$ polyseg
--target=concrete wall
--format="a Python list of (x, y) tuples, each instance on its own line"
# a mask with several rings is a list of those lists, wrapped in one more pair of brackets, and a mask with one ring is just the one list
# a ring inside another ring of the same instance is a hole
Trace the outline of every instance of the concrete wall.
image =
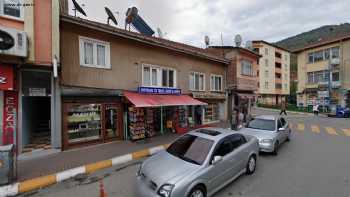
[[(223, 75), (223, 85), (225, 84), (225, 65), (211, 61), (180, 53), (158, 47), (151, 46), (134, 41), (117, 37), (109, 34), (96, 31), (63, 22), (61, 24), (61, 51), (62, 79), (61, 84), (69, 86), (75, 86), (99, 88), (113, 89), (134, 90), (142, 84), (142, 63), (147, 63), (166, 67), (173, 68), (177, 71), (177, 88), (181, 88), (183, 93), (190, 93), (189, 88), (189, 73), (193, 71), (205, 73), (205, 87), (207, 92), (210, 88), (210, 74)], [(111, 69), (99, 69), (80, 66), (79, 55), (79, 36), (83, 36), (96, 39), (110, 43), (111, 61)], [(223, 92), (225, 90), (225, 86), (223, 86)]]

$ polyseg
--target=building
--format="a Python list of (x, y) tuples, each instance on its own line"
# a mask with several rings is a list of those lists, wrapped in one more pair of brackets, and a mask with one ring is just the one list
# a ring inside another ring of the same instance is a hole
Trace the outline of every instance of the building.
[(230, 61), (207, 52), (203, 49), (159, 38), (147, 36), (108, 25), (67, 15), (61, 15), (60, 23), (61, 69), (60, 79), (61, 83), (62, 117), (62, 132), (63, 150), (79, 146), (115, 140), (127, 139), (134, 140), (168, 132), (183, 132), (191, 128), (226, 120), (226, 77), (225, 72)]
[(346, 95), (350, 88), (350, 35), (328, 40), (324, 40), (294, 51), (297, 55), (298, 63), (298, 85), (297, 100), (298, 106), (302, 106), (305, 107), (316, 104), (323, 106), (329, 107), (334, 110), (336, 105), (340, 105), (344, 107), (346, 104)]
[(0, 1), (0, 34), (1, 40), (5, 40), (8, 45), (2, 43), (0, 53), (0, 118), (1, 122), (0, 133), (0, 145), (10, 144), (15, 143), (19, 154), (36, 149), (49, 149), (61, 146), (58, 138), (60, 127), (58, 114), (60, 110), (57, 100), (57, 88), (58, 82), (53, 75), (53, 65), (55, 57), (59, 57), (59, 31), (58, 27), (59, 17), (59, 8), (58, 1), (52, 0), (47, 0), (43, 1), (39, 0), (20, 0), (16, 1)]
[(290, 93), (290, 52), (287, 50), (275, 45), (262, 40), (253, 41), (253, 47), (256, 52), (263, 57), (259, 60), (259, 69), (258, 73), (259, 79), (259, 88), (258, 92), (259, 96), (258, 102), (262, 104), (271, 105), (279, 105), (283, 102), (287, 102), (287, 97)]
[(227, 102), (228, 106), (227, 119), (232, 122), (232, 118), (236, 117), (234, 113), (237, 109), (241, 110), (245, 109), (249, 110), (245, 113), (250, 114), (250, 110), (252, 105), (256, 100), (256, 92), (258, 89), (258, 80), (257, 76), (258, 70), (258, 63), (260, 55), (253, 51), (245, 48), (240, 47), (226, 46), (211, 46), (205, 50), (207, 51), (230, 60), (227, 70), (227, 91), (228, 95)]

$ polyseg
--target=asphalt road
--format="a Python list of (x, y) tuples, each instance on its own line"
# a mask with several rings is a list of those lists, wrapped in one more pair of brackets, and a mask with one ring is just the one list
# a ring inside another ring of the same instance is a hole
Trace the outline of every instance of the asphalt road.
[[(290, 114), (287, 118), (292, 125), (293, 133), (292, 140), (282, 145), (277, 157), (267, 154), (261, 154), (259, 158), (257, 171), (251, 176), (242, 176), (217, 193), (214, 197), (226, 197), (230, 196), (237, 197), (278, 197), (282, 196), (287, 197), (350, 197), (350, 119), (335, 119), (305, 115)], [(40, 196), (47, 197), (72, 196), (77, 197), (96, 196), (100, 196), (100, 184), (99, 180), (103, 180), (104, 189), (108, 197), (137, 197), (134, 193), (135, 181), (135, 176), (140, 160), (123, 166), (119, 166), (96, 173), (87, 177), (77, 177), (80, 179), (69, 180), (42, 190), (33, 192), (22, 196)], [(277, 112), (264, 111), (258, 110), (253, 113), (260, 114), (275, 113)]]

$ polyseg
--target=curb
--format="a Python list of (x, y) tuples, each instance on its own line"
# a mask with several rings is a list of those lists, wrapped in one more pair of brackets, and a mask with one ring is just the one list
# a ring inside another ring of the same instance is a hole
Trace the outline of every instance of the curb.
[[(287, 111), (287, 113), (295, 114), (304, 115), (314, 115), (312, 113), (306, 112), (299, 112), (291, 111)], [(281, 110), (276, 109), (266, 108), (260, 107), (255, 108), (258, 109), (266, 110), (271, 111), (278, 112)]]
[(70, 169), (53, 174), (39, 177), (24, 181), (15, 183), (10, 185), (2, 186), (0, 188), (0, 197), (14, 196), (23, 193), (43, 188), (63, 181), (74, 177), (79, 174), (83, 174), (85, 173), (90, 174), (100, 170), (108, 168), (113, 166), (122, 164), (138, 159), (150, 156), (162, 150), (165, 150), (170, 144), (166, 144), (146, 149), (138, 151), (128, 154), (120, 156), (115, 157), (111, 159), (101, 161)]

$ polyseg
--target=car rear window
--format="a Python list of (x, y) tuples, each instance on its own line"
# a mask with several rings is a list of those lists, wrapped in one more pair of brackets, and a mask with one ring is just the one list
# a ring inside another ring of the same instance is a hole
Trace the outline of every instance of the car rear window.
[(262, 130), (275, 131), (275, 122), (274, 120), (258, 119), (254, 119), (252, 120), (248, 123), (247, 128), (257, 129)]
[(199, 165), (202, 165), (206, 158), (214, 142), (214, 141), (200, 137), (188, 134), (183, 136), (178, 139), (168, 147), (167, 152), (185, 161)]

